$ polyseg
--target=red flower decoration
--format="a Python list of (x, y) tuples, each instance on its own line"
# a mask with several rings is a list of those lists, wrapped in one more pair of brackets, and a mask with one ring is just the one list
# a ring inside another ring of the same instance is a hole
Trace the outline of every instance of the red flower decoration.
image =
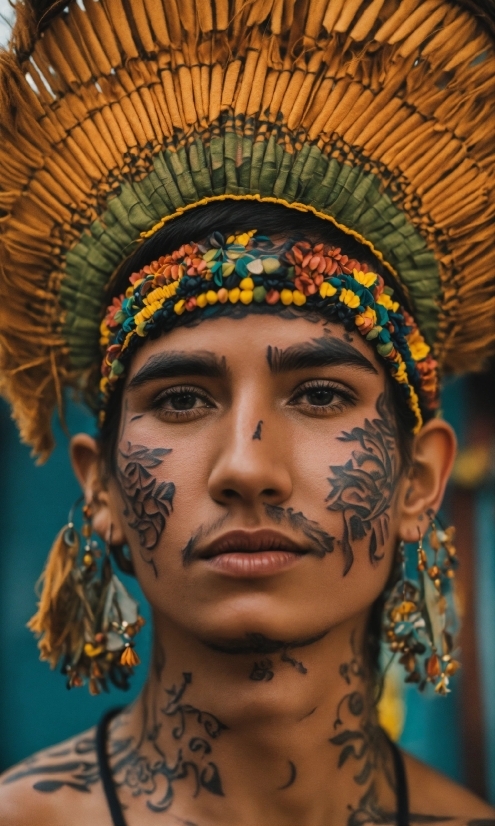
[(125, 295), (120, 295), (122, 296), (112, 298), (112, 304), (108, 306), (105, 318), (105, 322), (109, 328), (114, 328), (118, 326), (115, 320), (115, 316), (122, 308), (122, 303)]

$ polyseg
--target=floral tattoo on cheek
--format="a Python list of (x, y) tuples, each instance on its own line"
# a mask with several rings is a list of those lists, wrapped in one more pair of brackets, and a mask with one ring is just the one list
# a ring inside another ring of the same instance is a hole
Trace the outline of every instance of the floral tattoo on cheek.
[(393, 413), (385, 393), (381, 393), (375, 405), (379, 417), (370, 421), (366, 418), (363, 427), (356, 427), (338, 437), (339, 441), (357, 444), (348, 461), (343, 466), (331, 466), (332, 477), (328, 479), (332, 489), (326, 500), (328, 510), (342, 512), (344, 525), (341, 543), (344, 559), (344, 577), (349, 571), (354, 561), (353, 542), (367, 538), (369, 559), (373, 565), (384, 556), (377, 551), (387, 541), (390, 515), (390, 505), (399, 474), (397, 451), (397, 432)]
[(165, 456), (171, 453), (171, 449), (161, 448), (150, 449), (142, 445), (132, 445), (128, 441), (126, 450), (119, 449), (117, 472), (117, 480), (124, 503), (124, 515), (130, 528), (137, 531), (142, 559), (151, 565), (156, 577), (157, 571), (153, 553), (166, 526), (166, 522), (173, 508), (173, 499), (176, 489), (174, 483), (166, 481), (159, 482), (153, 472), (162, 463)]

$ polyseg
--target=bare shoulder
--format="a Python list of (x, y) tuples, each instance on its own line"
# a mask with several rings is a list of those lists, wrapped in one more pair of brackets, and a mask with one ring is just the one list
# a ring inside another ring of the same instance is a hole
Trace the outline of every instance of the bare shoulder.
[(96, 750), (95, 729), (93, 728), (64, 742), (35, 754), (10, 769), (0, 777), (0, 823), (4, 826), (24, 826), (28, 823), (32, 826), (67, 826), (67, 811), (71, 812), (71, 824), (78, 826), (79, 822), (87, 824), (91, 816), (96, 825), (100, 820), (104, 805)]
[[(406, 754), (405, 759), (409, 787), (411, 816), (411, 823), (424, 823), (428, 822), (440, 824), (447, 826), (495, 826), (495, 809), (474, 794), (423, 763)], [(418, 819), (414, 820), (415, 813), (418, 817), (430, 816), (431, 820)]]

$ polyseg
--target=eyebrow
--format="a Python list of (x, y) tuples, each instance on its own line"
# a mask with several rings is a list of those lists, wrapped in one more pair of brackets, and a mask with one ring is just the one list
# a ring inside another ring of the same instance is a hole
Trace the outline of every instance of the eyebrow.
[(144, 365), (129, 382), (128, 388), (133, 389), (152, 381), (189, 375), (210, 378), (224, 378), (227, 374), (226, 357), (219, 357), (212, 353), (205, 351), (187, 353), (179, 351), (170, 351), (150, 357)]
[(292, 345), (284, 350), (268, 345), (266, 357), (270, 370), (273, 374), (311, 368), (330, 366), (343, 365), (378, 374), (378, 370), (374, 366), (362, 353), (341, 339), (325, 336), (308, 342)]

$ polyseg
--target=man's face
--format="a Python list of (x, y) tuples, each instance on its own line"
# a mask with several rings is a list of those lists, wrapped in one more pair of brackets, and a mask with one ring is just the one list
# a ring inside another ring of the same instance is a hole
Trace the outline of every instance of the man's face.
[(118, 469), (111, 483), (112, 504), (131, 551), (138, 578), (153, 610), (202, 641), (224, 649), (259, 637), (288, 642), (310, 640), (370, 606), (385, 586), (392, 560), (398, 526), (397, 495), (400, 472), (396, 428), (384, 372), (370, 348), (358, 333), (347, 334), (342, 326), (302, 317), (284, 318), (275, 314), (208, 320), (195, 327), (181, 327), (155, 341), (146, 342), (133, 359), (124, 391), (116, 460)]

